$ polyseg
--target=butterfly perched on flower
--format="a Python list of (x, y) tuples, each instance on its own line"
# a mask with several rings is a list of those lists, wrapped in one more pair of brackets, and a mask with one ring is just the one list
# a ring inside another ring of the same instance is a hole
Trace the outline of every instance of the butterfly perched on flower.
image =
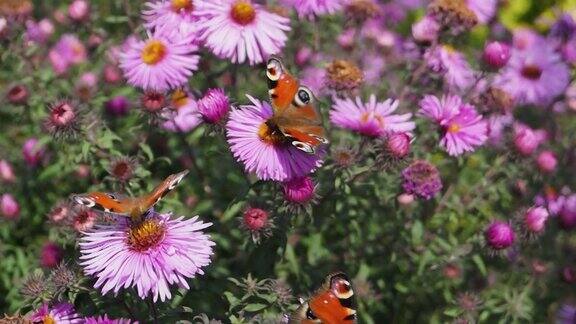
[(269, 128), (284, 141), (307, 153), (314, 154), (319, 145), (328, 143), (322, 123), (321, 115), (314, 105), (314, 95), (310, 89), (301, 85), (297, 79), (286, 70), (281, 60), (274, 57), (269, 59), (267, 63), (266, 74), (268, 81), (269, 94), (274, 112), (273, 116), (266, 123)]
[(75, 194), (71, 196), (71, 199), (78, 204), (104, 212), (128, 216), (134, 220), (138, 220), (181, 182), (183, 178), (190, 172), (186, 170), (169, 176), (162, 182), (152, 190), (152, 192), (144, 196), (123, 198), (116, 194), (101, 192), (93, 192), (85, 194)]
[(350, 282), (346, 274), (339, 272), (328, 276), (321, 288), (316, 291), (309, 300), (303, 302), (290, 318), (289, 324), (310, 324), (314, 323), (333, 324), (355, 324), (357, 317), (356, 313), (354, 293)]

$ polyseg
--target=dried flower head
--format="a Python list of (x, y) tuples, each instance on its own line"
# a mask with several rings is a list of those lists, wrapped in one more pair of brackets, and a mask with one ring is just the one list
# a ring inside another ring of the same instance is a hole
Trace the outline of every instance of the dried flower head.
[(18, 314), (10, 315), (6, 315), (5, 313), (4, 317), (0, 318), (0, 323), (3, 324), (31, 324), (33, 323), (30, 319), (23, 315)]
[(120, 181), (125, 182), (129, 180), (134, 176), (136, 168), (138, 167), (138, 162), (137, 158), (133, 157), (114, 157), (110, 162), (108, 169), (109, 174)]
[(337, 91), (350, 91), (359, 87), (363, 83), (364, 78), (362, 70), (354, 63), (348, 60), (334, 59), (326, 68), (325, 84), (330, 88)]
[(353, 0), (349, 1), (344, 10), (348, 19), (358, 22), (363, 22), (370, 18), (376, 17), (380, 13), (380, 9), (379, 5), (375, 1), (369, 0)]
[(459, 33), (470, 29), (478, 23), (478, 19), (475, 13), (467, 7), (465, 0), (435, 0), (428, 6), (428, 12), (436, 18), (436, 19), (444, 28), (449, 30), (454, 33)]
[(342, 168), (347, 168), (353, 165), (357, 161), (358, 157), (357, 158), (358, 152), (350, 145), (342, 145), (333, 149), (331, 155), (333, 160), (337, 167)]
[(52, 288), (42, 272), (43, 271), (35, 271), (26, 278), (20, 290), (22, 296), (28, 299), (45, 298), (51, 296)]
[(57, 291), (62, 291), (70, 287), (76, 283), (77, 277), (74, 271), (70, 269), (68, 265), (64, 263), (60, 263), (56, 268), (52, 270), (49, 279), (52, 284)]
[(67, 99), (63, 99), (52, 103), (48, 106), (48, 117), (45, 119), (44, 124), (46, 128), (55, 138), (59, 139), (74, 138), (80, 130), (80, 122), (78, 104), (75, 102)]
[(471, 315), (476, 314), (478, 307), (481, 303), (481, 301), (479, 297), (474, 294), (466, 292), (461, 294), (457, 297), (457, 304), (464, 314)]
[(290, 286), (284, 280), (280, 279), (272, 280), (267, 284), (267, 289), (276, 296), (275, 302), (281, 307), (285, 307), (289, 306), (292, 302), (294, 298)]

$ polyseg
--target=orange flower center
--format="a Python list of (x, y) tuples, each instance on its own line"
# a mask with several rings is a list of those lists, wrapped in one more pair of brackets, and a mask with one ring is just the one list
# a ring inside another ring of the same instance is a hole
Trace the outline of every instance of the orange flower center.
[(258, 135), (260, 139), (268, 144), (273, 145), (278, 145), (284, 142), (284, 136), (277, 130), (275, 128), (271, 127), (265, 122), (260, 126), (258, 131)]
[(172, 0), (171, 3), (171, 7), (173, 11), (178, 12), (182, 10), (187, 12), (191, 12), (194, 8), (192, 0)]
[(43, 317), (43, 324), (55, 324), (56, 322), (53, 318), (53, 317), (48, 314)]
[(527, 65), (522, 68), (521, 73), (525, 78), (532, 80), (537, 80), (541, 77), (542, 71), (537, 65)]
[(239, 0), (234, 3), (231, 10), (231, 16), (233, 20), (237, 23), (241, 25), (247, 25), (254, 21), (256, 14), (256, 12), (252, 4), (248, 1), (243, 0)]
[(362, 123), (366, 123), (370, 120), (372, 119), (376, 121), (381, 128), (384, 124), (384, 119), (381, 115), (377, 115), (373, 113), (375, 112), (364, 112), (361, 116), (360, 120), (361, 120)]
[(460, 131), (461, 127), (457, 124), (455, 123), (453, 123), (449, 125), (447, 129), (447, 132), (454, 133), (456, 133)]
[(171, 102), (173, 107), (177, 110), (182, 107), (188, 103), (188, 97), (186, 93), (183, 89), (176, 89), (171, 95)]
[(161, 42), (157, 40), (151, 40), (146, 44), (141, 53), (141, 57), (144, 62), (149, 65), (154, 65), (161, 61), (165, 57), (167, 49), (165, 45)]
[(160, 223), (160, 221), (156, 219), (147, 219), (143, 221), (132, 225), (128, 232), (128, 244), (133, 250), (138, 251), (145, 251), (155, 246), (160, 243), (163, 239), (166, 232), (166, 228), (164, 224)]

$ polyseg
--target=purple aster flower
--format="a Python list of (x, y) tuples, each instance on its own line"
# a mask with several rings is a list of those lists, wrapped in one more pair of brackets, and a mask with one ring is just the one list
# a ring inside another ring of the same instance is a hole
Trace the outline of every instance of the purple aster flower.
[(437, 39), (440, 28), (440, 26), (436, 20), (431, 15), (427, 15), (412, 25), (412, 35), (414, 39), (418, 42), (423, 43), (431, 43)]
[(54, 32), (54, 26), (50, 20), (45, 18), (37, 22), (30, 20), (26, 21), (26, 28), (25, 39), (28, 41), (35, 42), (39, 44), (45, 43), (48, 39)]
[(466, 4), (469, 9), (473, 11), (478, 19), (478, 22), (484, 24), (490, 21), (494, 15), (495, 15), (498, 3), (498, 0), (466, 0)]
[(284, 181), (307, 175), (322, 164), (322, 159), (325, 153), (323, 149), (318, 150), (315, 154), (308, 154), (285, 142), (275, 134), (266, 124), (267, 120), (272, 117), (273, 113), (272, 107), (267, 102), (261, 102), (248, 95), (247, 96), (252, 103), (231, 111), (226, 127), (228, 142), (235, 158), (242, 163), (247, 172), (255, 172), (258, 177), (263, 180), (269, 180)]
[(489, 43), (485, 46), (482, 58), (487, 65), (495, 69), (499, 69), (505, 66), (510, 58), (511, 54), (509, 45), (505, 43), (495, 41)]
[(546, 131), (542, 130), (535, 130), (526, 125), (519, 123), (515, 123), (513, 128), (514, 132), (514, 136), (513, 141), (515, 147), (520, 154), (527, 156), (532, 154), (538, 147), (541, 144), (547, 139), (547, 135)]
[(206, 46), (218, 57), (231, 59), (232, 63), (244, 63), (247, 59), (251, 65), (261, 63), (271, 55), (279, 53), (284, 46), (287, 40), (286, 32), (290, 30), (289, 19), (267, 11), (263, 7), (248, 0), (211, 0), (205, 1), (198, 14), (203, 18), (198, 22), (198, 26), (201, 31), (200, 36), (204, 41)]
[(398, 108), (399, 102), (396, 100), (388, 99), (382, 102), (376, 102), (376, 96), (372, 94), (370, 97), (369, 102), (363, 103), (359, 96), (353, 100), (349, 98), (343, 99), (334, 97), (334, 104), (330, 113), (330, 121), (337, 126), (354, 131), (366, 136), (373, 137), (377, 137), (396, 132), (411, 132), (415, 127), (415, 123), (410, 120), (412, 113), (400, 114), (392, 114)]
[(30, 319), (35, 323), (68, 323), (72, 324), (77, 323), (83, 323), (83, 321), (77, 313), (72, 305), (66, 302), (62, 302), (55, 305), (51, 307), (47, 304), (43, 304), (38, 310), (33, 313)]
[(556, 52), (554, 47), (550, 42), (538, 37), (531, 39), (535, 36), (526, 36), (524, 40), (520, 40), (520, 37), (515, 34), (515, 46), (512, 50), (512, 55), (507, 65), (496, 79), (495, 84), (512, 95), (518, 103), (544, 104), (548, 103), (555, 97), (563, 93), (568, 85), (570, 78), (569, 70), (567, 65), (561, 61), (560, 55)]
[(495, 250), (502, 250), (507, 248), (511, 246), (514, 242), (516, 237), (514, 231), (512, 227), (509, 223), (497, 220), (489, 224), (484, 233), (484, 235), (487, 245), (491, 248)]
[(576, 306), (569, 304), (563, 304), (556, 312), (556, 324), (572, 324), (576, 323)]
[(514, 118), (510, 115), (493, 115), (488, 118), (487, 124), (487, 128), (488, 144), (495, 146), (500, 146), (503, 142), (503, 137), (505, 128), (512, 124)]
[(457, 51), (450, 46), (446, 45), (435, 47), (426, 52), (425, 57), (428, 63), (428, 65), (434, 72), (443, 74), (444, 80), (449, 87), (455, 89), (462, 91), (472, 86), (474, 79), (474, 72), (463, 54)]
[(102, 316), (97, 316), (84, 318), (84, 324), (138, 324), (138, 322), (137, 321), (133, 321), (129, 319), (121, 318), (117, 319), (113, 319), (109, 318), (107, 314), (106, 314)]
[(155, 34), (149, 35), (147, 40), (134, 40), (126, 43), (126, 51), (121, 54), (120, 65), (126, 78), (131, 85), (139, 87), (145, 90), (153, 90), (162, 91), (177, 87), (186, 83), (193, 72), (198, 69), (199, 55), (193, 54), (198, 48), (190, 42), (193, 40), (189, 37), (177, 37), (171, 38), (156, 31)]
[(198, 110), (198, 102), (183, 90), (179, 89), (172, 93), (171, 105), (172, 110), (164, 113), (164, 117), (168, 118), (168, 120), (162, 124), (162, 127), (167, 130), (174, 132), (189, 132), (197, 127), (202, 121), (202, 117)]
[(560, 209), (558, 213), (558, 219), (562, 228), (568, 230), (576, 228), (576, 194), (573, 194), (566, 197), (565, 198)]
[(50, 62), (55, 73), (59, 75), (66, 73), (71, 66), (85, 62), (87, 59), (87, 52), (85, 47), (75, 35), (64, 34), (48, 53), (48, 59)]
[(343, 4), (343, 0), (281, 0), (280, 2), (284, 5), (289, 7), (293, 7), (296, 11), (300, 18), (305, 18), (312, 19), (317, 16), (326, 15), (331, 15), (335, 13), (342, 8)]
[(200, 114), (204, 121), (211, 124), (217, 123), (226, 115), (229, 110), (230, 106), (229, 100), (225, 93), (223, 89), (216, 88), (214, 89), (209, 89), (203, 97), (197, 102), (199, 115)]
[(136, 287), (139, 296), (143, 299), (151, 295), (154, 301), (163, 301), (172, 298), (169, 286), (175, 284), (182, 288), (190, 289), (186, 279), (204, 273), (202, 268), (210, 264), (214, 243), (202, 230), (212, 225), (198, 220), (198, 216), (188, 219), (181, 217), (173, 219), (170, 214), (161, 214), (152, 211), (144, 220), (138, 223), (133, 223), (127, 218), (118, 218), (115, 223), (97, 225), (80, 238), (81, 265), (86, 274), (97, 277), (95, 288), (100, 288), (103, 294), (113, 291), (116, 295), (121, 288)]
[(161, 1), (149, 2), (144, 3), (145, 8), (142, 12), (146, 27), (150, 30), (158, 30), (159, 33), (169, 35), (176, 37), (191, 37), (194, 39), (198, 30), (196, 24), (199, 18), (198, 13), (198, 6), (202, 5), (204, 1), (182, 0), (159, 0)]
[(314, 66), (309, 66), (304, 69), (300, 74), (300, 80), (302, 84), (307, 86), (316, 96), (322, 96), (326, 94), (327, 90), (325, 82), (326, 76), (326, 69)]
[(421, 160), (417, 160), (402, 171), (403, 185), (402, 184), (405, 193), (415, 195), (423, 199), (428, 200), (438, 193), (442, 188), (442, 183), (438, 169), (432, 164), (426, 161)]
[(482, 145), (487, 139), (487, 124), (476, 111), (473, 105), (462, 103), (459, 96), (444, 96), (440, 99), (431, 95), (427, 95), (420, 101), (421, 114), (437, 122), (442, 131), (442, 137), (440, 141), (440, 146), (448, 152), (452, 156), (460, 155), (467, 151), (474, 151), (476, 147)]
[(531, 233), (540, 233), (544, 231), (546, 221), (548, 220), (549, 214), (546, 208), (540, 206), (536, 206), (527, 210), (524, 214), (523, 222), (526, 229)]

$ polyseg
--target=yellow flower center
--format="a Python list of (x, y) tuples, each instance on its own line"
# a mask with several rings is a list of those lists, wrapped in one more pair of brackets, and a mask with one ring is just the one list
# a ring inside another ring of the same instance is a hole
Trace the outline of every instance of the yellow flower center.
[(447, 132), (454, 133), (456, 133), (460, 131), (461, 127), (457, 124), (455, 123), (453, 123), (449, 125), (447, 129)]
[(43, 324), (56, 324), (56, 322), (53, 317), (48, 314), (43, 317)]
[(144, 62), (149, 65), (154, 65), (161, 61), (165, 57), (166, 53), (166, 46), (161, 42), (157, 40), (150, 40), (145, 46), (142, 51), (141, 57)]
[(130, 228), (128, 232), (128, 244), (133, 250), (138, 251), (145, 251), (155, 246), (162, 241), (165, 235), (166, 231), (165, 225), (156, 219), (147, 219), (141, 222), (133, 224)]
[(249, 1), (243, 0), (239, 0), (234, 3), (231, 10), (231, 16), (233, 20), (237, 23), (241, 25), (247, 25), (255, 20), (256, 12), (253, 6)]
[(260, 126), (258, 131), (258, 135), (260, 139), (268, 144), (274, 145), (278, 145), (284, 142), (284, 137), (276, 127), (272, 126), (272, 127), (267, 123), (265, 122)]
[(191, 12), (194, 8), (192, 0), (172, 0), (171, 3), (171, 7), (173, 11), (178, 12), (182, 10), (187, 12)]
[(188, 97), (186, 92), (182, 89), (177, 89), (172, 92), (171, 98), (172, 106), (177, 110), (187, 104), (189, 98)]

